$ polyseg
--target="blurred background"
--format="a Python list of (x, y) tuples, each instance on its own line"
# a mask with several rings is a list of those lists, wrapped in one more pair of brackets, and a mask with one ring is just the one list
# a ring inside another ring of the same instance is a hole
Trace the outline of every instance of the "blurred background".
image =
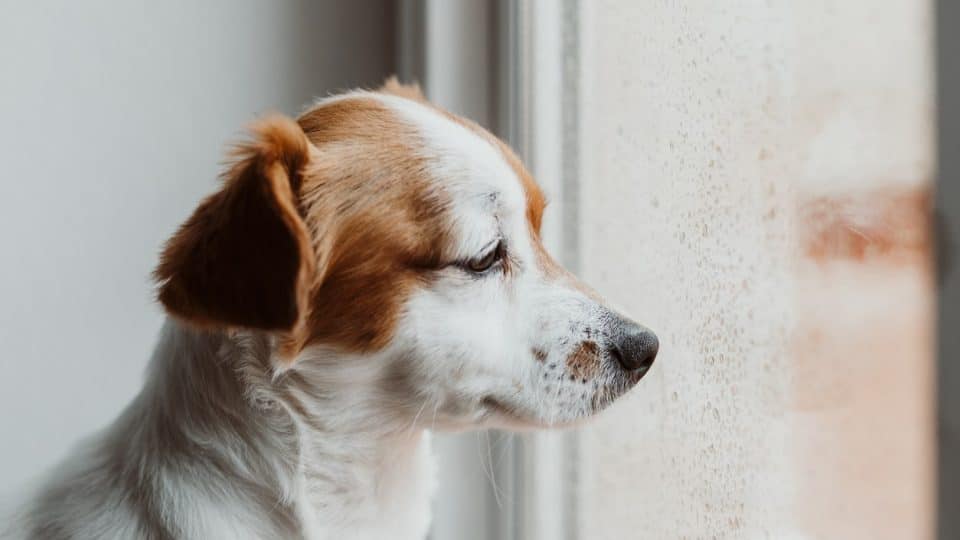
[(952, 261), (960, 211), (960, 72), (952, 59), (960, 40), (952, 35), (960, 10), (951, 0), (744, 0), (673, 2), (654, 0), (446, 0), (65, 2), (0, 2), (0, 247), (0, 370), (1, 492), (14, 494), (67, 453), (75, 440), (107, 424), (136, 393), (163, 316), (153, 299), (150, 276), (160, 245), (215, 184), (224, 147), (256, 116), (272, 110), (295, 114), (315, 98), (352, 87), (377, 87), (390, 73), (422, 84), (429, 98), (496, 131), (522, 155), (552, 199), (544, 230), (547, 243), (565, 264), (661, 336), (661, 359), (635, 392), (580, 431), (525, 434), (477, 433), (437, 437), (441, 466), (432, 540), (745, 538), (960, 539), (960, 368), (960, 283)]

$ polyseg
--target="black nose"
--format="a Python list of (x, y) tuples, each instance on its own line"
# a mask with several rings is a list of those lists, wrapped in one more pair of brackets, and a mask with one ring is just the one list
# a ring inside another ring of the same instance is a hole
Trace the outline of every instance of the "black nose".
[(609, 349), (609, 353), (615, 358), (625, 370), (643, 372), (647, 371), (653, 363), (658, 353), (659, 343), (657, 336), (651, 331), (631, 321), (618, 317)]

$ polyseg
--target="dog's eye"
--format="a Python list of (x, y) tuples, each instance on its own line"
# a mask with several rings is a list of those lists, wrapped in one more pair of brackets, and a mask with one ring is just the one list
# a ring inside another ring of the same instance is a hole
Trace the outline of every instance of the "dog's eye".
[(494, 267), (502, 258), (504, 254), (503, 240), (497, 242), (493, 248), (481, 256), (466, 262), (465, 267), (472, 272), (477, 273), (483, 273)]

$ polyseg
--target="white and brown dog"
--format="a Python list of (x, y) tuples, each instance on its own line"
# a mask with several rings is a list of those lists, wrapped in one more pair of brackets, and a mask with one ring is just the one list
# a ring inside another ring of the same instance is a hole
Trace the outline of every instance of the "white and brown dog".
[(238, 147), (220, 190), (203, 202), (167, 244), (156, 271), (160, 301), (169, 314), (141, 394), (108, 429), (83, 445), (51, 478), (14, 527), (16, 537), (48, 540), (118, 538), (173, 539), (420, 539), (428, 530), (433, 471), (426, 432), (431, 429), (555, 426), (595, 414), (636, 384), (652, 365), (659, 343), (651, 332), (615, 312), (549, 257), (538, 238), (545, 197), (514, 154), (500, 141), (476, 125), (429, 105), (416, 90), (390, 81), (378, 92), (356, 91), (320, 101), (297, 119), (270, 116), (252, 127), (253, 140)]

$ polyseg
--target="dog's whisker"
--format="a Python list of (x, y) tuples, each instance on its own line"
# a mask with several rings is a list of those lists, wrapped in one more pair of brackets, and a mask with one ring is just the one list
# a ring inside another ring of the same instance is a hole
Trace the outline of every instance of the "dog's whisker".
[(489, 431), (482, 431), (477, 434), (478, 438), (482, 437), (485, 441), (486, 452), (486, 460), (483, 455), (479, 455), (480, 462), (485, 475), (491, 486), (495, 501), (498, 508), (502, 509), (501, 492), (495, 478), (495, 473), (494, 466), (492, 462), (492, 457), (490, 437)]
[(418, 411), (414, 417), (407, 430), (408, 438), (411, 438), (414, 434), (416, 430), (417, 423), (420, 417), (429, 401), (430, 397), (426, 396), (424, 399), (422, 404)]

